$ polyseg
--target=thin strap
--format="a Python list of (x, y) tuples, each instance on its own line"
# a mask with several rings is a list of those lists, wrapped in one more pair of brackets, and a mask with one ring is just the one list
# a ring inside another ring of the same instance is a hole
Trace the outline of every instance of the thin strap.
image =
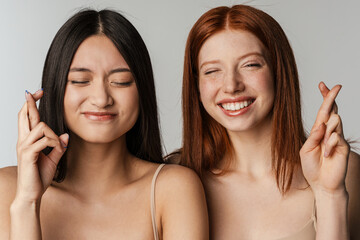
[(317, 230), (317, 223), (316, 219), (317, 221), (316, 216), (316, 200), (314, 197), (314, 202), (313, 207), (312, 216), (311, 218), (313, 219), (315, 231)]
[(155, 185), (157, 177), (160, 171), (165, 165), (164, 163), (160, 165), (159, 166), (154, 174), (151, 185), (151, 213), (153, 230), (154, 236), (154, 240), (159, 240), (158, 231), (156, 221), (155, 196)]

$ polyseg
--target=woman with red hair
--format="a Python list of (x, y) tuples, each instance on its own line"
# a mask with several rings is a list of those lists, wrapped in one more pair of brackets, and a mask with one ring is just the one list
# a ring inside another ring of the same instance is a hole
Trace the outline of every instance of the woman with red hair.
[(324, 100), (308, 138), (302, 124), (298, 73), (293, 52), (285, 34), (280, 26), (271, 16), (250, 6), (237, 5), (232, 7), (217, 7), (203, 14), (190, 31), (186, 45), (183, 82), (183, 146), (181, 150), (181, 163), (197, 171), (203, 181), (207, 197), (210, 221), (210, 233), (212, 239), (347, 239), (360, 239), (360, 233), (358, 228), (360, 212), (359, 202), (360, 194), (357, 184), (360, 180), (360, 166), (359, 155), (350, 152), (349, 144), (344, 140), (341, 119), (337, 113), (335, 99), (342, 86), (337, 85), (330, 90), (322, 82), (318, 85)]

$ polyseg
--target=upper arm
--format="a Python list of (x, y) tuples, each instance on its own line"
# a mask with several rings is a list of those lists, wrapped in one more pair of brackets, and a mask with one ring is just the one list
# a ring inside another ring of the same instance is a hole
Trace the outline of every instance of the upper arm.
[(200, 180), (196, 173), (189, 169), (184, 167), (170, 164), (164, 167), (159, 176), (157, 187), (159, 191), (157, 191), (158, 196), (156, 201), (159, 201), (157, 205), (161, 219), (162, 239), (166, 240), (185, 239), (209, 239), (208, 218), (204, 189)]
[(15, 197), (16, 191), (16, 187), (17, 171), (16, 167), (8, 167), (0, 169), (0, 239), (9, 239), (10, 225), (10, 206), (12, 202)]
[(357, 153), (351, 152), (349, 158), (348, 166), (348, 170), (346, 178), (346, 184), (347, 190), (349, 194), (349, 204), (348, 208), (350, 236), (350, 239), (360, 239), (360, 227), (359, 229), (360, 221), (360, 157)]

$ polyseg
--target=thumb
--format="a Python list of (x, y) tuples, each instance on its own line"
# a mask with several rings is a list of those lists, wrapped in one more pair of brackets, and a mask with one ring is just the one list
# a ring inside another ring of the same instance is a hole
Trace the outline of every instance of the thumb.
[(50, 153), (48, 154), (48, 158), (49, 158), (57, 165), (65, 151), (66, 151), (68, 145), (69, 139), (69, 135), (67, 133), (60, 135), (60, 137), (59, 138), (61, 142), (61, 145), (54, 147)]
[(309, 152), (316, 148), (320, 144), (324, 137), (326, 131), (326, 127), (324, 123), (322, 123), (316, 130), (311, 133), (309, 137), (306, 141), (303, 146), (303, 151), (305, 152)]
[(39, 173), (44, 185), (44, 190), (48, 187), (52, 180), (55, 174), (57, 166), (61, 158), (65, 152), (68, 144), (69, 139), (69, 135), (68, 134), (64, 134), (59, 137), (60, 141), (60, 144), (57, 144), (47, 156), (47, 157), (43, 156), (39, 161)]
[(69, 140), (69, 134), (65, 133), (59, 136), (59, 137), (62, 142), (63, 143), (65, 148), (67, 148)]

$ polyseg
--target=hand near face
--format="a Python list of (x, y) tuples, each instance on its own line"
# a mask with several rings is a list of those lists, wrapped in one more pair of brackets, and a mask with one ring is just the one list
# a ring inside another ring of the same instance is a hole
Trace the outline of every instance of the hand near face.
[[(36, 106), (36, 101), (42, 97), (44, 91), (40, 90), (33, 95), (28, 92), (25, 93), (26, 102), (18, 115), (18, 137), (17, 148), (18, 170), (18, 182), (16, 199), (23, 201), (35, 202), (39, 201), (42, 195), (50, 184), (54, 176), (58, 162), (65, 151), (68, 143), (68, 135), (64, 134), (59, 137), (44, 123), (40, 122), (40, 118), (38, 110)], [(54, 149), (47, 155), (43, 154), (41, 151), (47, 147), (51, 147)]]
[(335, 99), (341, 88), (338, 84), (329, 91), (325, 84), (321, 82), (319, 87), (324, 99), (319, 111), (309, 137), (300, 151), (301, 162), (304, 175), (314, 192), (323, 191), (330, 194), (334, 194), (345, 191), (345, 178), (347, 170), (347, 164), (350, 150), (348, 144), (344, 138), (341, 120), (340, 116), (337, 113), (337, 106), (335, 102)]

